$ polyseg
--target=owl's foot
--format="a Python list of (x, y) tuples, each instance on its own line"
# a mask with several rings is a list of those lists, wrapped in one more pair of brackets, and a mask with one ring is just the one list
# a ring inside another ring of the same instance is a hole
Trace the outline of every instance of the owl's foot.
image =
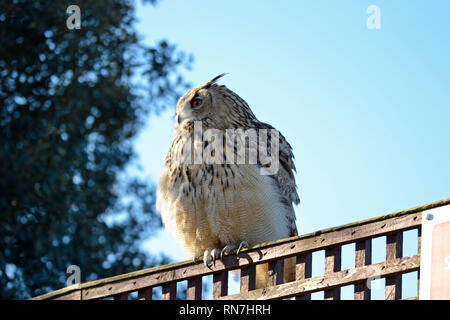
[[(222, 248), (222, 250), (221, 250), (217, 248), (212, 248), (214, 249), (209, 248), (204, 251), (203, 258), (203, 262), (206, 267), (210, 269), (212, 268), (210, 267), (215, 265), (215, 263), (216, 259), (220, 258), (221, 259), (223, 258), (224, 254), (227, 255), (232, 251), (236, 249), (238, 249), (237, 250), (236, 254), (240, 254), (239, 253), (242, 249), (243, 248), (249, 248), (249, 246), (247, 242), (246, 241), (242, 241), (238, 246), (234, 244), (229, 244)], [(194, 262), (196, 262), (199, 257), (198, 258), (194, 257)]]
[(246, 241), (242, 241), (239, 245), (239, 246), (234, 245), (236, 244), (229, 244), (227, 245), (221, 250), (220, 257), (222, 259), (224, 254), (227, 255), (232, 251), (236, 249), (237, 247), (237, 251), (236, 254), (240, 254), (239, 253), (242, 248), (249, 248), (249, 246), (247, 242)]
[(209, 248), (204, 251), (203, 260), (205, 266), (210, 269), (211, 267), (211, 265), (215, 265), (215, 261), (219, 256), (220, 252), (219, 249), (216, 248), (212, 249)]

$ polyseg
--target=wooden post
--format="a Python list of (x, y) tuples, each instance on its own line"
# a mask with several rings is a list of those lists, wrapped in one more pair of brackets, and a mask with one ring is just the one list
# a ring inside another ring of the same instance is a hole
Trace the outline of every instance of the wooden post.
[(284, 259), (278, 259), (280, 260), (273, 261), (269, 263), (268, 268), (268, 286), (273, 286), (278, 285), (283, 283), (284, 271)]
[[(372, 260), (371, 258), (372, 254), (372, 243), (371, 239), (367, 239), (359, 242), (356, 242), (355, 247), (355, 268), (361, 267), (363, 266), (370, 265)], [(354, 300), (370, 300), (371, 296), (371, 291), (367, 286), (366, 282), (362, 282), (364, 283), (359, 283), (354, 285)]]
[(240, 292), (242, 293), (250, 291), (255, 289), (256, 281), (256, 265), (251, 265), (253, 266), (246, 267), (241, 269), (240, 288)]
[(138, 300), (152, 300), (152, 287), (148, 288), (145, 288), (138, 291)]
[[(421, 254), (421, 236), (422, 230), (420, 226), (418, 229), (418, 249), (417, 254)], [(419, 298), (420, 294), (420, 269), (417, 273), (417, 279), (418, 283), (417, 288), (418, 292), (417, 295)]]
[[(297, 281), (302, 280), (309, 278), (311, 278), (312, 274), (312, 253), (307, 253), (296, 257), (296, 276), (295, 280)], [(312, 295), (308, 294), (304, 294), (306, 295), (300, 295), (296, 296), (297, 301), (298, 300), (310, 300)]]
[(126, 293), (121, 293), (113, 296), (114, 300), (128, 300), (128, 292)]
[(162, 300), (176, 300), (177, 283), (175, 282), (170, 282), (163, 285), (162, 286)]
[(228, 272), (226, 269), (225, 271), (213, 274), (213, 298), (215, 299), (220, 297), (225, 296), (228, 294)]
[[(337, 246), (332, 248), (325, 250), (325, 276), (331, 275), (335, 272), (341, 271), (341, 246)], [(333, 289), (324, 291), (324, 298), (327, 300), (340, 300), (340, 288)]]
[(203, 277), (199, 276), (194, 278), (188, 279), (187, 294), (186, 298), (188, 299), (186, 300), (201, 300), (202, 298), (202, 278)]
[[(393, 235), (387, 235), (386, 246), (386, 261), (402, 257), (403, 238), (403, 234), (404, 233), (400, 232)], [(394, 300), (401, 299), (402, 283), (402, 274), (386, 278), (385, 293), (385, 300)]]

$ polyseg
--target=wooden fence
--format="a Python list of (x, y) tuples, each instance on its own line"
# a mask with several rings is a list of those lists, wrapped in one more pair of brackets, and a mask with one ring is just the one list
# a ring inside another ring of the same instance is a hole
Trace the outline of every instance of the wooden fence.
[[(214, 267), (210, 269), (204, 266), (202, 262), (187, 261), (143, 270), (71, 286), (33, 298), (34, 299), (68, 299), (79, 300), (112, 298), (122, 300), (128, 300), (130, 293), (137, 292), (137, 298), (141, 300), (150, 300), (156, 297), (154, 289), (161, 287), (161, 299), (177, 299), (177, 283), (187, 280), (187, 299), (203, 299), (203, 283), (207, 276), (212, 275), (212, 299), (282, 299), (294, 297), (298, 299), (310, 299), (313, 292), (324, 291), (324, 299), (341, 299), (341, 287), (354, 285), (354, 300), (372, 299), (368, 284), (372, 278), (385, 278), (385, 299), (402, 299), (402, 274), (419, 271), (420, 265), (422, 215), (426, 210), (450, 204), (450, 198), (442, 200), (405, 210), (312, 233), (263, 244), (242, 251), (239, 255), (231, 254), (216, 262)], [(417, 230), (417, 254), (403, 256), (403, 233), (409, 230)], [(386, 246), (385, 261), (372, 264), (372, 239), (385, 236)], [(354, 268), (341, 271), (342, 245), (354, 244), (355, 252)], [(255, 289), (255, 266), (260, 263), (268, 263), (268, 285), (262, 289)], [(296, 257), (295, 281), (283, 283), (283, 270), (284, 258)], [(312, 277), (313, 252), (325, 250), (325, 259), (323, 275)], [(240, 270), (240, 293), (228, 295), (229, 275), (230, 270)]]

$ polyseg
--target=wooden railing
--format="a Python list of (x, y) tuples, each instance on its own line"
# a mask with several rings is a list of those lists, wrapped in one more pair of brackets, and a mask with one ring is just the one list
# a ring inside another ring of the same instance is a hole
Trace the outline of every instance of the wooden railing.
[[(177, 283), (187, 280), (186, 299), (203, 299), (203, 283), (207, 275), (212, 275), (212, 299), (281, 299), (294, 297), (298, 299), (310, 299), (313, 292), (324, 291), (324, 299), (341, 299), (341, 287), (354, 285), (354, 299), (362, 300), (371, 298), (371, 291), (368, 285), (371, 278), (385, 278), (385, 299), (402, 299), (402, 274), (420, 270), (421, 232), (422, 215), (426, 210), (450, 204), (450, 198), (442, 200), (409, 209), (308, 234), (259, 245), (243, 251), (238, 255), (229, 255), (220, 260), (210, 269), (206, 267), (200, 262), (187, 261), (138, 271), (117, 276), (79, 284), (68, 287), (33, 298), (36, 299), (73, 299), (78, 300), (111, 298), (123, 300), (128, 299), (130, 293), (137, 292), (137, 299), (150, 300), (155, 297), (154, 288), (161, 287), (161, 299), (177, 299)], [(409, 230), (417, 230), (417, 253), (409, 256), (403, 256), (403, 233)], [(372, 238), (386, 237), (386, 246), (385, 261), (372, 264)], [(354, 268), (341, 271), (342, 245), (354, 244), (355, 252)], [(267, 288), (255, 289), (256, 264), (268, 263), (268, 279)], [(324, 274), (312, 277), (312, 264), (313, 252), (325, 250)], [(284, 258), (296, 257), (295, 281), (283, 283)], [(228, 295), (229, 275), (231, 270), (238, 270), (240, 274), (240, 293)]]

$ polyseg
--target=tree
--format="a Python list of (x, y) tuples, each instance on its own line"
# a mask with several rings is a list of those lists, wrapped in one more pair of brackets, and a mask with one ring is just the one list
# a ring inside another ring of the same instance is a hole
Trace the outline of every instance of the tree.
[(142, 45), (134, 28), (135, 2), (130, 0), (100, 0), (76, 3), (81, 9), (81, 29), (69, 30), (66, 25), (68, 3), (60, 1), (42, 1), (17, 0), (0, 2), (0, 299), (29, 298), (64, 286), (67, 277), (66, 270), (69, 265), (79, 265), (83, 281), (119, 274), (167, 262), (167, 257), (151, 256), (140, 248), (141, 241), (162, 225), (154, 210), (154, 185), (136, 177), (121, 178), (126, 167), (135, 156), (131, 140), (138, 132), (150, 111), (158, 111), (175, 101), (187, 84), (180, 72), (191, 64), (192, 59), (163, 39), (152, 47)]

